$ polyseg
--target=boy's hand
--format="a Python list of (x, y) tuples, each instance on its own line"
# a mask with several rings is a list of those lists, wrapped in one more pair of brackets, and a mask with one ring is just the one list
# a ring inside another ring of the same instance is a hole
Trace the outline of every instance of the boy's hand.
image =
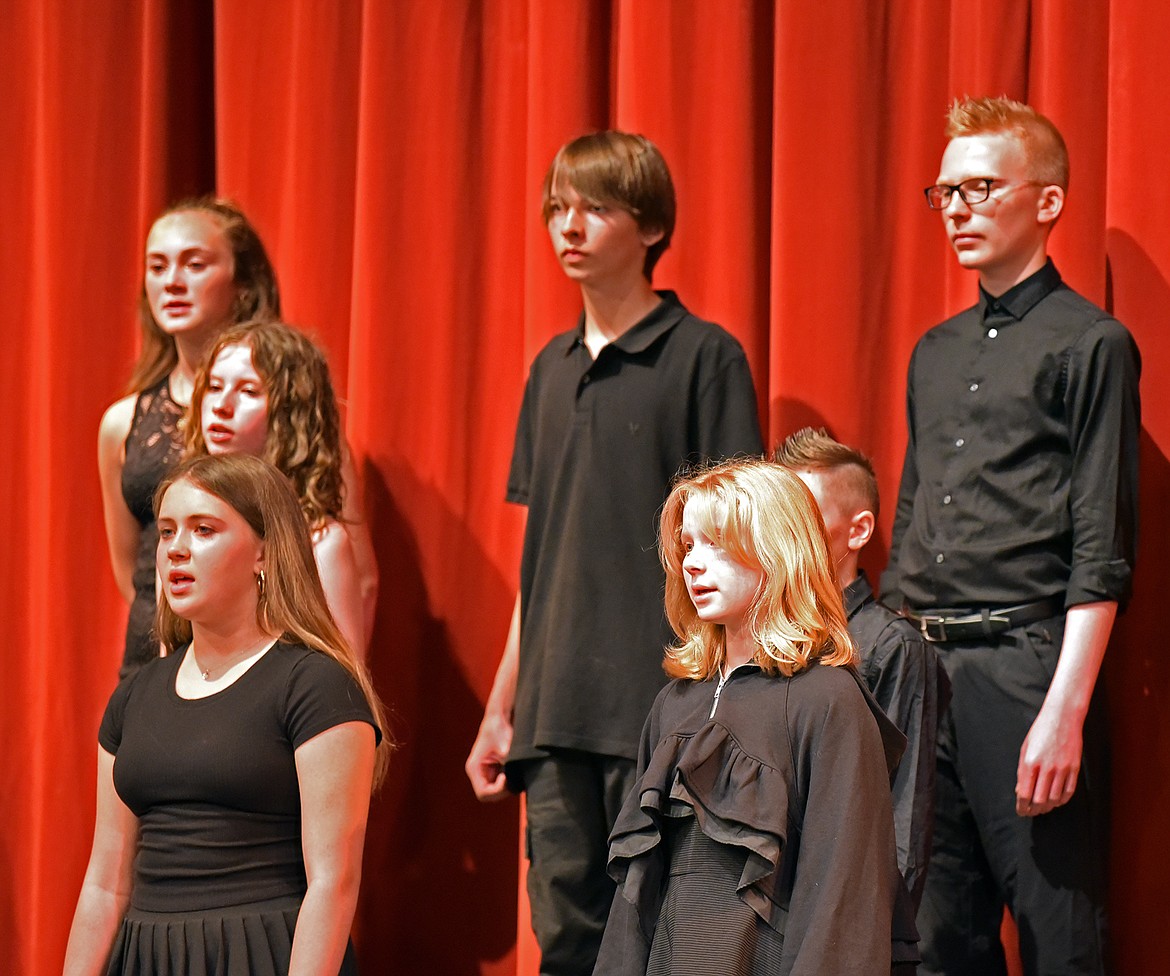
[(507, 795), (504, 762), (509, 750), (513, 732), (512, 724), (505, 719), (485, 716), (465, 764), (465, 771), (478, 800), (486, 802), (502, 799)]

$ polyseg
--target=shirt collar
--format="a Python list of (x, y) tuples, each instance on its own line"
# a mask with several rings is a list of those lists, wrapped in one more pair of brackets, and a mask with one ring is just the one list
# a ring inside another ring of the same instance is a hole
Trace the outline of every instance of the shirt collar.
[[(627, 354), (636, 354), (644, 351), (682, 320), (687, 312), (675, 292), (668, 290), (656, 290), (656, 294), (662, 299), (646, 316), (607, 346), (613, 346)], [(584, 345), (585, 316), (582, 311), (575, 332), (570, 334), (564, 351), (566, 355), (578, 345)]]
[(988, 294), (980, 283), (979, 287), (981, 308), (985, 317), (990, 311), (1005, 312), (1018, 321), (1022, 320), (1040, 301), (1046, 297), (1061, 284), (1062, 279), (1051, 258), (1048, 258), (1044, 266), (1000, 296), (994, 297)]
[(843, 595), (847, 617), (851, 619), (860, 608), (867, 602), (873, 599), (873, 591), (864, 570), (859, 570), (858, 575), (845, 589)]

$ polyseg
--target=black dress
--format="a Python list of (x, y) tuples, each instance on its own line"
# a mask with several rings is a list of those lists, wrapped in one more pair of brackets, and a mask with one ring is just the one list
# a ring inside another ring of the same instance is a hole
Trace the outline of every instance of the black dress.
[[(300, 646), (277, 643), (232, 685), (204, 699), (182, 699), (174, 687), (183, 652), (152, 661), (123, 680), (110, 698), (98, 737), (103, 748), (115, 755), (113, 782), (120, 797), (138, 818), (139, 840), (130, 905), (113, 947), (107, 976), (261, 976), (287, 973), (298, 911), (307, 887), (302, 853), (299, 792), (294, 753), (299, 744), (345, 721), (374, 722), (359, 686), (339, 664), (324, 654)], [(356, 973), (351, 946), (340, 973)]]
[(130, 609), (125, 640), (123, 663), (120, 673), (122, 678), (158, 655), (159, 641), (153, 634), (156, 603), (155, 560), (157, 533), (153, 510), (153, 499), (157, 488), (178, 462), (182, 451), (181, 420), (185, 409), (171, 399), (168, 377), (139, 394), (125, 445), (121, 484), (122, 495), (128, 508), (141, 525), (139, 545), (132, 579), (135, 593)]

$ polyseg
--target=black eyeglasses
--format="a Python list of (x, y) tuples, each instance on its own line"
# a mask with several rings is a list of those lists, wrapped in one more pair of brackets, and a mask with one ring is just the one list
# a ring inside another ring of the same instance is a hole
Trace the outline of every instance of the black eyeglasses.
[[(988, 177), (978, 177), (965, 180), (958, 184), (937, 184), (923, 189), (929, 207), (933, 210), (945, 210), (956, 192), (967, 206), (977, 205), (989, 199), (993, 184), (1009, 185), (1009, 181)], [(1013, 185), (1045, 185), (1038, 180), (1020, 181)]]

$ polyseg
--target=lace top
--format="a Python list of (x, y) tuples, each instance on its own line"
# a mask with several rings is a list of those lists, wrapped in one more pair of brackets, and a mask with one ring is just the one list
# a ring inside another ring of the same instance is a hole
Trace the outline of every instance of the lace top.
[(178, 463), (182, 449), (181, 421), (185, 410), (170, 397), (169, 377), (139, 393), (129, 433), (126, 437), (121, 487), (126, 505), (142, 527), (132, 580), (135, 593), (128, 620), (122, 671), (123, 675), (158, 655), (158, 642), (152, 635), (155, 610), (155, 553), (157, 545), (157, 531), (153, 511), (153, 499), (158, 486)]
[(122, 493), (127, 506), (144, 528), (153, 523), (153, 496), (160, 483), (177, 464), (182, 450), (181, 422), (184, 408), (174, 402), (170, 393), (169, 378), (164, 378), (158, 385), (139, 393), (130, 429), (125, 444), (125, 457), (122, 472)]

